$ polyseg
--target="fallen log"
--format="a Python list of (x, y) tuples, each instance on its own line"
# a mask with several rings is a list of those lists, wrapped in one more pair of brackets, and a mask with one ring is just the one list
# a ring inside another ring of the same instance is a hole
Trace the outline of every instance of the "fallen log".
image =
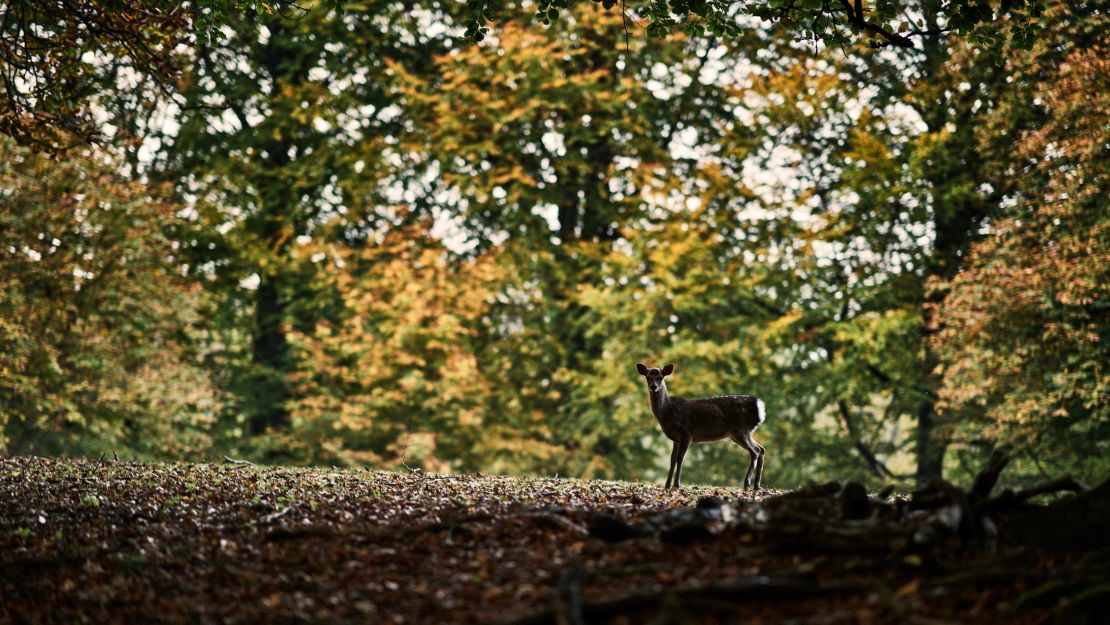
[(1007, 488), (1001, 493), (984, 501), (982, 507), (986, 512), (995, 513), (1015, 509), (1027, 503), (1031, 499), (1044, 495), (1066, 492), (1079, 493), (1085, 490), (1084, 486), (1070, 476), (1064, 476), (1016, 491)]

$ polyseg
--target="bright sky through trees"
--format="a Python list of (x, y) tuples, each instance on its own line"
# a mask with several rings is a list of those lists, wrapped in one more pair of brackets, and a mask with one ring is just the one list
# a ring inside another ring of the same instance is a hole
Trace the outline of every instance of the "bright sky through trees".
[[(272, 462), (393, 466), (400, 460), (426, 468), (654, 479), (664, 456), (632, 364), (668, 360), (678, 365), (672, 391), (693, 396), (753, 392), (768, 404), (769, 479), (787, 485), (831, 477), (908, 483), (968, 473), (993, 446), (1011, 445), (1019, 477), (1066, 470), (1091, 478), (1106, 473), (1105, 285), (1098, 260), (1105, 255), (1105, 103), (1098, 99), (1107, 20), (1094, 3), (1011, 3), (984, 13), (980, 3), (887, 3), (628, 3), (630, 22), (614, 3), (352, 3), (258, 12), (213, 5), (203, 21), (156, 4), (146, 18), (124, 12), (74, 31), (46, 26), (66, 10), (55, 3), (4, 5), (11, 36), (42, 36), (80, 61), (59, 64), (10, 46), (0, 50), (6, 84), (18, 87), (4, 112), (3, 227), (0, 339), (5, 350), (0, 444), (7, 453), (87, 453), (123, 447), (151, 457), (220, 452)], [(694, 451), (690, 479), (726, 483), (737, 478), (735, 456), (710, 447)], [(1086, 449), (1078, 458), (1046, 454), (1059, 445)]]

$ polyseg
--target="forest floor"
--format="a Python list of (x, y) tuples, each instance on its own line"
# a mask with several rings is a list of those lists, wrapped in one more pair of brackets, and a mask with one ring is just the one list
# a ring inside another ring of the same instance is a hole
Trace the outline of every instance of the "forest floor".
[(830, 484), (788, 493), (695, 487), (667, 491), (657, 484), (555, 479), (262, 467), (240, 464), (171, 464), (0, 457), (0, 623), (560, 623), (911, 623), (1104, 623), (1110, 591), (1105, 520), (1096, 514), (1097, 545), (1063, 539), (1032, 545), (1047, 508), (990, 503), (991, 517), (968, 516), (975, 505), (931, 503), (926, 493), (910, 497), (866, 495), (858, 486)]

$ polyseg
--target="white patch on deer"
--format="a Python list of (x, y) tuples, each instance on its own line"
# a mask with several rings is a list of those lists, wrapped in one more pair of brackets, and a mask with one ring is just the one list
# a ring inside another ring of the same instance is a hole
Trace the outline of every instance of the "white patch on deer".
[(759, 420), (759, 424), (762, 424), (765, 420), (765, 406), (762, 400), (756, 399)]

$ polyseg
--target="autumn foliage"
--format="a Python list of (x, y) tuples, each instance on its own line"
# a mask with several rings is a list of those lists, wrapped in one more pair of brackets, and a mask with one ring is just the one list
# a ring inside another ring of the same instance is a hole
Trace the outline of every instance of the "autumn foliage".
[[(1108, 372), (1110, 328), (1105, 313), (1110, 294), (1110, 174), (1106, 166), (1110, 136), (1107, 125), (1110, 108), (1110, 41), (1103, 32), (1087, 47), (1066, 51), (1056, 73), (1036, 75), (1033, 95), (1044, 107), (1045, 119), (1039, 127), (1019, 131), (1014, 151), (1002, 162), (1008, 175), (1018, 177), (1016, 204), (1001, 213), (985, 239), (971, 249), (965, 268), (945, 287), (949, 292), (938, 310), (935, 342), (948, 357), (943, 373), (942, 407), (955, 417), (953, 427), (963, 439), (1004, 441), (1018, 449), (1030, 450), (1033, 462), (1052, 450), (1065, 450), (1062, 461), (1074, 470), (1082, 466), (1084, 457), (1104, 455), (1110, 429)], [(1018, 61), (1013, 69), (1027, 77), (1035, 69)]]
[[(1107, 19), (1092, 3), (1052, 3), (1036, 36), (987, 12), (960, 15), (975, 36), (950, 36), (941, 25), (957, 3), (922, 3), (914, 51), (868, 46), (869, 35), (798, 37), (798, 16), (818, 10), (809, 2), (716, 36), (703, 28), (667, 29), (645, 39), (616, 7), (584, 2), (543, 28), (525, 10), (507, 9), (480, 45), (459, 40), (471, 15), (450, 3), (324, 3), (303, 15), (210, 13), (219, 35), (182, 45), (174, 14), (131, 15), (126, 40), (154, 51), (173, 45), (173, 70), (160, 75), (148, 56), (33, 60), (28, 70), (82, 78), (72, 99), (29, 101), (0, 117), (0, 152), (0, 453), (78, 454), (168, 459), (230, 457), (273, 463), (655, 480), (665, 473), (666, 444), (652, 421), (634, 363), (674, 361), (673, 392), (691, 397), (751, 392), (766, 401), (767, 483), (778, 488), (831, 479), (907, 485), (946, 476), (969, 481), (989, 449), (1010, 447), (1017, 482), (1064, 470), (1092, 483), (1107, 475), (1108, 124)], [(695, 446), (687, 475), (691, 482), (736, 484), (746, 462), (736, 447)], [(875, 5), (874, 26), (913, 29), (890, 2)], [(130, 59), (169, 81), (114, 81)], [(49, 18), (59, 5), (14, 3), (28, 20)], [(99, 144), (79, 141), (101, 108)], [(48, 116), (65, 114), (73, 123), (50, 126)], [(68, 50), (63, 28), (49, 40)], [(54, 149), (70, 137), (81, 149)]]

